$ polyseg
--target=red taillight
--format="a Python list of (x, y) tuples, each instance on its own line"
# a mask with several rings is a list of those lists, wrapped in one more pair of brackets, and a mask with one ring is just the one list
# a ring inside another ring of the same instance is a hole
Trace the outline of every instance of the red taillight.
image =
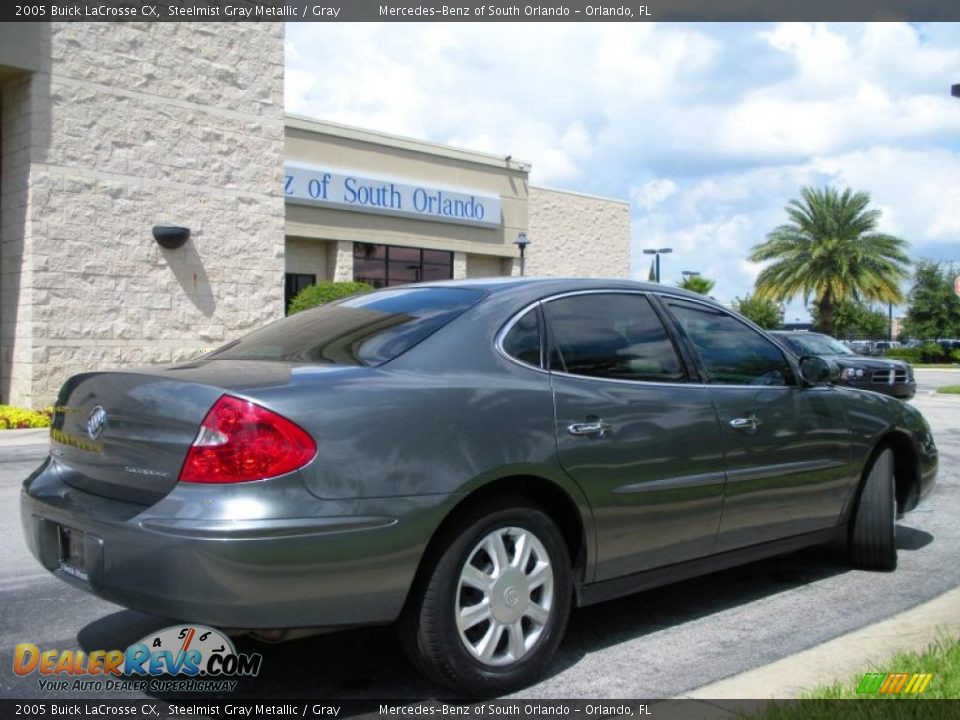
[(301, 468), (316, 456), (316, 444), (304, 430), (289, 420), (254, 403), (224, 394), (214, 405), (203, 420), (200, 430), (187, 455), (179, 477), (181, 482), (212, 483), (229, 483), (258, 480), (278, 476)]

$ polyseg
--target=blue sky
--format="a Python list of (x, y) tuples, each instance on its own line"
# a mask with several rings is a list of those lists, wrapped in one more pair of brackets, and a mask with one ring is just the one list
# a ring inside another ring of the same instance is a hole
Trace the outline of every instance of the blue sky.
[[(960, 99), (950, 97), (949, 86), (960, 81), (960, 24), (658, 24), (348, 24), (290, 23), (286, 30), (286, 109), (290, 112), (520, 158), (533, 164), (532, 183), (631, 200), (633, 274), (645, 279), (650, 266), (642, 247), (673, 247), (661, 266), (664, 282), (675, 283), (686, 269), (717, 279), (714, 296), (725, 301), (749, 292), (759, 267), (745, 260), (750, 248), (785, 218), (783, 207), (807, 183), (867, 190), (883, 213), (882, 229), (910, 240), (913, 256), (960, 260)], [(800, 301), (788, 306), (787, 320), (807, 316)]]

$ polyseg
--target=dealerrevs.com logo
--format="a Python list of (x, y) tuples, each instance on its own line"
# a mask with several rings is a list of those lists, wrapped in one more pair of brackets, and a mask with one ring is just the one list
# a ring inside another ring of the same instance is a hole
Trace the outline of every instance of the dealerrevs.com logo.
[(31, 642), (15, 646), (13, 672), (21, 678), (37, 674), (40, 689), (50, 691), (120, 691), (139, 690), (189, 692), (221, 692), (235, 690), (237, 677), (255, 677), (261, 669), (262, 655), (238, 653), (230, 639), (218, 630), (200, 625), (181, 625), (168, 627), (144, 638), (123, 650), (72, 651), (42, 650)]

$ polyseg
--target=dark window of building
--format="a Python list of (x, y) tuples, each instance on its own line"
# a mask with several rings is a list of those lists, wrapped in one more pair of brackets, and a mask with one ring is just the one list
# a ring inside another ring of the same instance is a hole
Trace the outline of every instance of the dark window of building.
[(522, 316), (507, 333), (503, 340), (502, 347), (507, 354), (520, 361), (537, 367), (541, 367), (541, 336), (538, 310), (534, 308)]
[(292, 273), (285, 273), (285, 287), (284, 304), (285, 312), (289, 311), (290, 302), (300, 291), (312, 285), (316, 284), (316, 274)]
[(453, 275), (453, 253), (448, 251), (425, 250), (414, 248), (367, 243), (354, 243), (354, 279), (359, 282), (366, 282), (378, 288), (421, 282), (451, 279)]
[(673, 382), (684, 381), (685, 374), (677, 353), (659, 317), (645, 296), (636, 294), (603, 293), (570, 296), (546, 303), (544, 309), (549, 338), (554, 351), (551, 355), (551, 369), (578, 375), (623, 380)]
[(361, 294), (292, 315), (264, 327), (209, 354), (206, 358), (217, 359), (275, 361), (377, 366), (395, 358), (428, 337), (484, 298), (485, 292), (470, 288), (437, 288), (423, 287), (404, 290), (390, 290)]
[(716, 384), (781, 386), (794, 384), (793, 373), (782, 351), (774, 344), (746, 325), (727, 313), (702, 305), (671, 301), (669, 307), (695, 346), (711, 382)]

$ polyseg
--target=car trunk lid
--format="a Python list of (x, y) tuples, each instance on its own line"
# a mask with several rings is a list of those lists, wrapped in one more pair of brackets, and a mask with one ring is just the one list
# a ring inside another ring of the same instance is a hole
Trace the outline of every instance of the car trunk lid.
[(166, 495), (176, 484), (187, 453), (205, 416), (220, 396), (229, 392), (247, 396), (258, 389), (290, 383), (291, 364), (282, 362), (220, 361), (120, 372), (86, 373), (73, 377), (64, 384), (56, 405), (51, 432), (51, 455), (61, 467), (64, 481), (77, 488), (99, 495), (149, 505)]

